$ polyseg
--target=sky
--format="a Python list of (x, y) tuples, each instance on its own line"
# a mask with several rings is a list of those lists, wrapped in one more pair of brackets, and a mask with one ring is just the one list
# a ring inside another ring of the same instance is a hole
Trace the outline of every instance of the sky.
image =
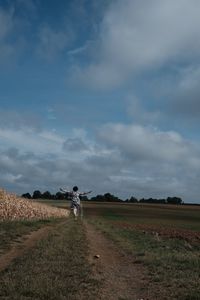
[(71, 189), (76, 184), (81, 191), (93, 190), (92, 196), (109, 192), (123, 199), (133, 196), (139, 198), (163, 198), (175, 196), (182, 198), (184, 202), (200, 203), (200, 122), (200, 19), (200, 0), (148, 0), (59, 0), (0, 0), (0, 187), (19, 194), (36, 190), (57, 192), (61, 186)]

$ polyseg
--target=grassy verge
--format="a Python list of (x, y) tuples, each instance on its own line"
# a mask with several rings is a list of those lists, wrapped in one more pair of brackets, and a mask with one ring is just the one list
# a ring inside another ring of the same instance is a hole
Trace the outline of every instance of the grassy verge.
[(54, 224), (60, 220), (56, 219), (52, 218), (52, 219), (43, 220), (35, 221), (14, 221), (0, 222), (0, 255), (9, 249), (12, 243), (13, 242), (18, 241), (18, 239), (22, 236), (27, 234), (42, 227), (42, 226)]
[[(95, 210), (95, 218), (90, 211), (88, 220), (117, 244), (119, 247), (135, 257), (133, 263), (142, 264), (146, 265), (147, 274), (149, 281), (149, 290), (155, 289), (156, 299), (168, 299), (195, 300), (200, 299), (200, 254), (200, 244), (190, 245), (184, 240), (180, 240), (175, 238), (165, 238), (140, 230), (120, 227), (118, 221), (132, 222), (131, 221), (130, 215), (125, 214), (123, 210), (118, 209), (110, 210), (106, 209), (105, 211), (101, 210), (101, 215), (98, 216), (97, 210)], [(143, 223), (145, 218), (140, 218)], [(190, 224), (188, 222), (188, 228), (190, 228)]]
[(9, 268), (0, 274), (0, 299), (30, 299), (39, 300), (46, 299), (50, 300), (75, 299), (97, 299), (96, 295), (97, 287), (97, 282), (92, 278), (91, 267), (87, 260), (88, 250), (85, 234), (81, 221), (76, 222), (69, 217), (64, 223), (58, 224), (51, 230), (46, 238), (38, 242), (35, 248), (22, 257), (15, 260)]

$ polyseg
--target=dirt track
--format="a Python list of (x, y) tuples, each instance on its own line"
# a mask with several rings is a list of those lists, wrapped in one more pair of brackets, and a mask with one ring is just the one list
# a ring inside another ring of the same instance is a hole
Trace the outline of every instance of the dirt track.
[[(91, 225), (85, 222), (84, 223), (89, 244), (89, 260), (93, 267), (94, 278), (100, 282), (99, 294), (97, 300), (113, 300), (122, 299), (126, 300), (153, 299), (150, 295), (148, 289), (148, 278), (144, 276), (144, 267), (136, 261), (134, 257), (120, 251), (118, 249), (116, 245), (114, 245), (112, 241), (108, 239)], [(29, 250), (41, 239), (46, 236), (51, 228), (51, 226), (46, 226), (27, 235), (21, 237), (18, 241), (13, 243), (10, 250), (6, 253), (0, 256), (0, 271), (5, 270), (15, 258), (22, 256), (25, 252)], [(94, 255), (99, 255), (99, 258), (95, 258)]]
[[(129, 300), (142, 299), (152, 299), (148, 292), (148, 282), (147, 278), (144, 278), (144, 273), (145, 273), (141, 264), (137, 264), (134, 257), (118, 251), (117, 246), (115, 245), (101, 233), (95, 229), (91, 224), (85, 223), (86, 230), (89, 243), (90, 252), (89, 259), (93, 266), (94, 274), (95, 278), (96, 278), (102, 282), (102, 286), (100, 290), (99, 297), (98, 299), (110, 300), (123, 299)], [(99, 258), (95, 258), (95, 255), (99, 255)]]

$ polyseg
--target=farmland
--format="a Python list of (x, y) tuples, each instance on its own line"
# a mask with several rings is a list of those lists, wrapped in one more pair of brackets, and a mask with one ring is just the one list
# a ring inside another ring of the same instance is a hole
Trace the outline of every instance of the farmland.
[[(0, 258), (12, 248), (14, 243), (23, 246), (23, 237), (42, 228), (47, 228), (46, 234), (35, 243), (33, 247), (15, 257), (5, 269), (0, 272), (0, 299), (122, 299), (178, 299), (189, 300), (200, 299), (199, 279), (200, 259), (200, 208), (193, 206), (162, 205), (115, 203), (105, 203), (83, 202), (83, 218), (75, 222), (71, 216), (67, 218), (58, 218), (34, 221), (9, 221), (0, 223), (0, 232), (3, 242), (0, 243)], [(68, 208), (68, 201), (41, 200), (47, 205), (65, 209)], [(100, 258), (94, 259), (95, 254), (99, 254)]]
[(118, 204), (112, 205), (107, 203), (103, 205), (99, 204), (90, 205), (85, 208), (87, 217), (90, 223), (100, 230), (120, 248), (131, 255), (135, 257), (134, 263), (145, 267), (144, 272), (148, 283), (146, 288), (151, 295), (153, 290), (155, 293), (153, 297), (157, 299), (200, 299), (200, 283), (199, 279), (200, 271), (200, 208), (191, 206), (189, 207), (184, 206), (162, 205), (144, 205)]

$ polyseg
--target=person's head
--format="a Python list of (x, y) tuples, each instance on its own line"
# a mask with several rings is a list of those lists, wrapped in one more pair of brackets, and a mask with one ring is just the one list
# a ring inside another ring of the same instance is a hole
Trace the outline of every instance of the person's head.
[(76, 191), (74, 192), (78, 191), (78, 187), (76, 186), (74, 186), (73, 189), (73, 191)]

